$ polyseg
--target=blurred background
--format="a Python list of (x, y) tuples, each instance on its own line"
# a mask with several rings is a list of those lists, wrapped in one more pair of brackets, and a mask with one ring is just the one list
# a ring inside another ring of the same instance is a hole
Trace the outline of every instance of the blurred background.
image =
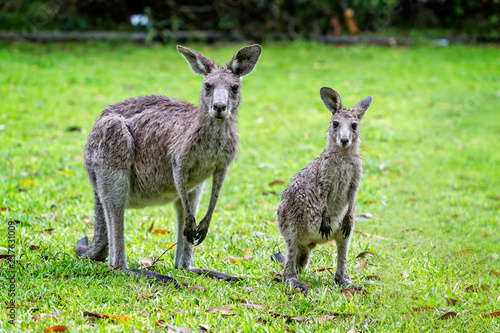
[(418, 37), (425, 36), (472, 36), (481, 40), (497, 40), (500, 35), (500, 0), (292, 0), (218, 0), (212, 1), (190, 0), (1, 0), (0, 5), (0, 31), (29, 33), (38, 31), (71, 32), (105, 31), (140, 32), (145, 41), (163, 41), (173, 39), (186, 38), (179, 32), (216, 32), (215, 35), (204, 35), (206, 40), (226, 38), (258, 38), (293, 39), (321, 35), (341, 36), (346, 35), (392, 35)]

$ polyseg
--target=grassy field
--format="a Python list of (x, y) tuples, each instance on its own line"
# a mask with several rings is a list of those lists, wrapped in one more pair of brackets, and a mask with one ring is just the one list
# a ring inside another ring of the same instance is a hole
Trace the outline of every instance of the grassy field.
[[(245, 278), (244, 283), (226, 283), (174, 270), (172, 249), (154, 269), (187, 284), (181, 290), (150, 284), (118, 271), (107, 274), (107, 265), (77, 259), (71, 250), (80, 237), (93, 234), (93, 197), (81, 159), (87, 135), (100, 111), (110, 104), (138, 95), (159, 93), (196, 103), (203, 78), (195, 75), (173, 45), (145, 47), (128, 44), (0, 45), (0, 253), (8, 253), (8, 221), (15, 221), (16, 327), (8, 324), (8, 259), (0, 263), (1, 331), (40, 331), (54, 325), (68, 326), (70, 331), (167, 331), (155, 322), (197, 330), (204, 324), (213, 332), (346, 332), (353, 328), (360, 332), (482, 332), (500, 330), (500, 318), (490, 314), (500, 310), (500, 134), (500, 60), (498, 48), (462, 46), (440, 48), (428, 45), (390, 48), (361, 46), (341, 47), (301, 42), (264, 44), (262, 57), (254, 73), (244, 78), (239, 123), (241, 149), (225, 183), (207, 239), (195, 250), (195, 264)], [(369, 290), (369, 295), (346, 295), (332, 283), (334, 277), (322, 268), (335, 268), (335, 245), (317, 247), (307, 270), (298, 277), (311, 287), (307, 298), (275, 280), (282, 269), (268, 258), (273, 252), (285, 250), (276, 226), (275, 208), (292, 176), (316, 157), (324, 147), (329, 115), (318, 95), (322, 85), (336, 88), (349, 108), (369, 94), (375, 98), (361, 125), (365, 174), (357, 200), (357, 213), (369, 213), (374, 217), (357, 223), (349, 257), (349, 270), (353, 281)], [(175, 241), (175, 215), (171, 206), (126, 211), (126, 239), (129, 266), (138, 268), (140, 259), (157, 257)], [(241, 45), (199, 45), (188, 45), (224, 65)], [(132, 318), (89, 319), (84, 311)], [(208, 206), (209, 189), (207, 185), (197, 218), (201, 218)], [(227, 257), (253, 257), (232, 263)], [(369, 264), (359, 270), (354, 267), (369, 258)], [(363, 251), (373, 252), (373, 256), (356, 258)], [(286, 184), (269, 185), (279, 179)]]

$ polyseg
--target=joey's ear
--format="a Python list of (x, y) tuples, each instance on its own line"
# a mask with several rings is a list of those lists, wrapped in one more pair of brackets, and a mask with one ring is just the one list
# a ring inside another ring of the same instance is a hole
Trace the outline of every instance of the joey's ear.
[(259, 59), (261, 52), (261, 45), (256, 44), (241, 48), (238, 52), (236, 52), (233, 58), (227, 66), (232, 72), (240, 77), (242, 77), (250, 73), (255, 68), (256, 64)]
[(327, 87), (322, 87), (320, 90), (320, 95), (323, 102), (326, 108), (333, 114), (341, 109), (342, 107), (341, 99), (339, 95), (336, 91), (331, 88)]
[(371, 96), (368, 96), (357, 104), (357, 105), (353, 107), (352, 112), (357, 116), (360, 121), (372, 102), (372, 100), (373, 100)]
[(208, 59), (200, 53), (199, 53), (181, 45), (177, 45), (177, 50), (183, 55), (190, 65), (194, 72), (200, 75), (207, 75), (212, 70), (215, 65), (214, 62)]

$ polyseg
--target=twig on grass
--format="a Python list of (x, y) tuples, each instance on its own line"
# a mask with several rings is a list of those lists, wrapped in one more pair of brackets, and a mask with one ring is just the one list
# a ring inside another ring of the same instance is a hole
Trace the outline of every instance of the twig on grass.
[(151, 265), (147, 268), (150, 269), (154, 267), (156, 263), (160, 260), (162, 256), (172, 248), (177, 245), (177, 242), (173, 244), (167, 249), (157, 258), (155, 259)]

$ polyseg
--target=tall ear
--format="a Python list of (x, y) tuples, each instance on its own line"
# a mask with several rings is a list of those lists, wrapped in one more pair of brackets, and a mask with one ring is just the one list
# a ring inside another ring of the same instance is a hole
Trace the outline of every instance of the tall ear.
[(342, 107), (341, 99), (339, 95), (334, 89), (327, 87), (322, 87), (320, 90), (320, 95), (323, 102), (326, 108), (333, 114), (341, 109)]
[(214, 62), (208, 59), (200, 53), (199, 53), (181, 45), (177, 45), (177, 50), (183, 55), (190, 65), (192, 69), (196, 74), (203, 75), (207, 75), (212, 70), (215, 65)]
[(357, 105), (353, 107), (352, 112), (357, 116), (360, 121), (371, 104), (373, 99), (372, 98), (371, 96), (368, 96), (357, 104)]
[(256, 44), (241, 48), (238, 52), (236, 52), (233, 58), (227, 66), (232, 72), (240, 77), (242, 77), (252, 72), (256, 64), (259, 59), (261, 52), (261, 45)]

